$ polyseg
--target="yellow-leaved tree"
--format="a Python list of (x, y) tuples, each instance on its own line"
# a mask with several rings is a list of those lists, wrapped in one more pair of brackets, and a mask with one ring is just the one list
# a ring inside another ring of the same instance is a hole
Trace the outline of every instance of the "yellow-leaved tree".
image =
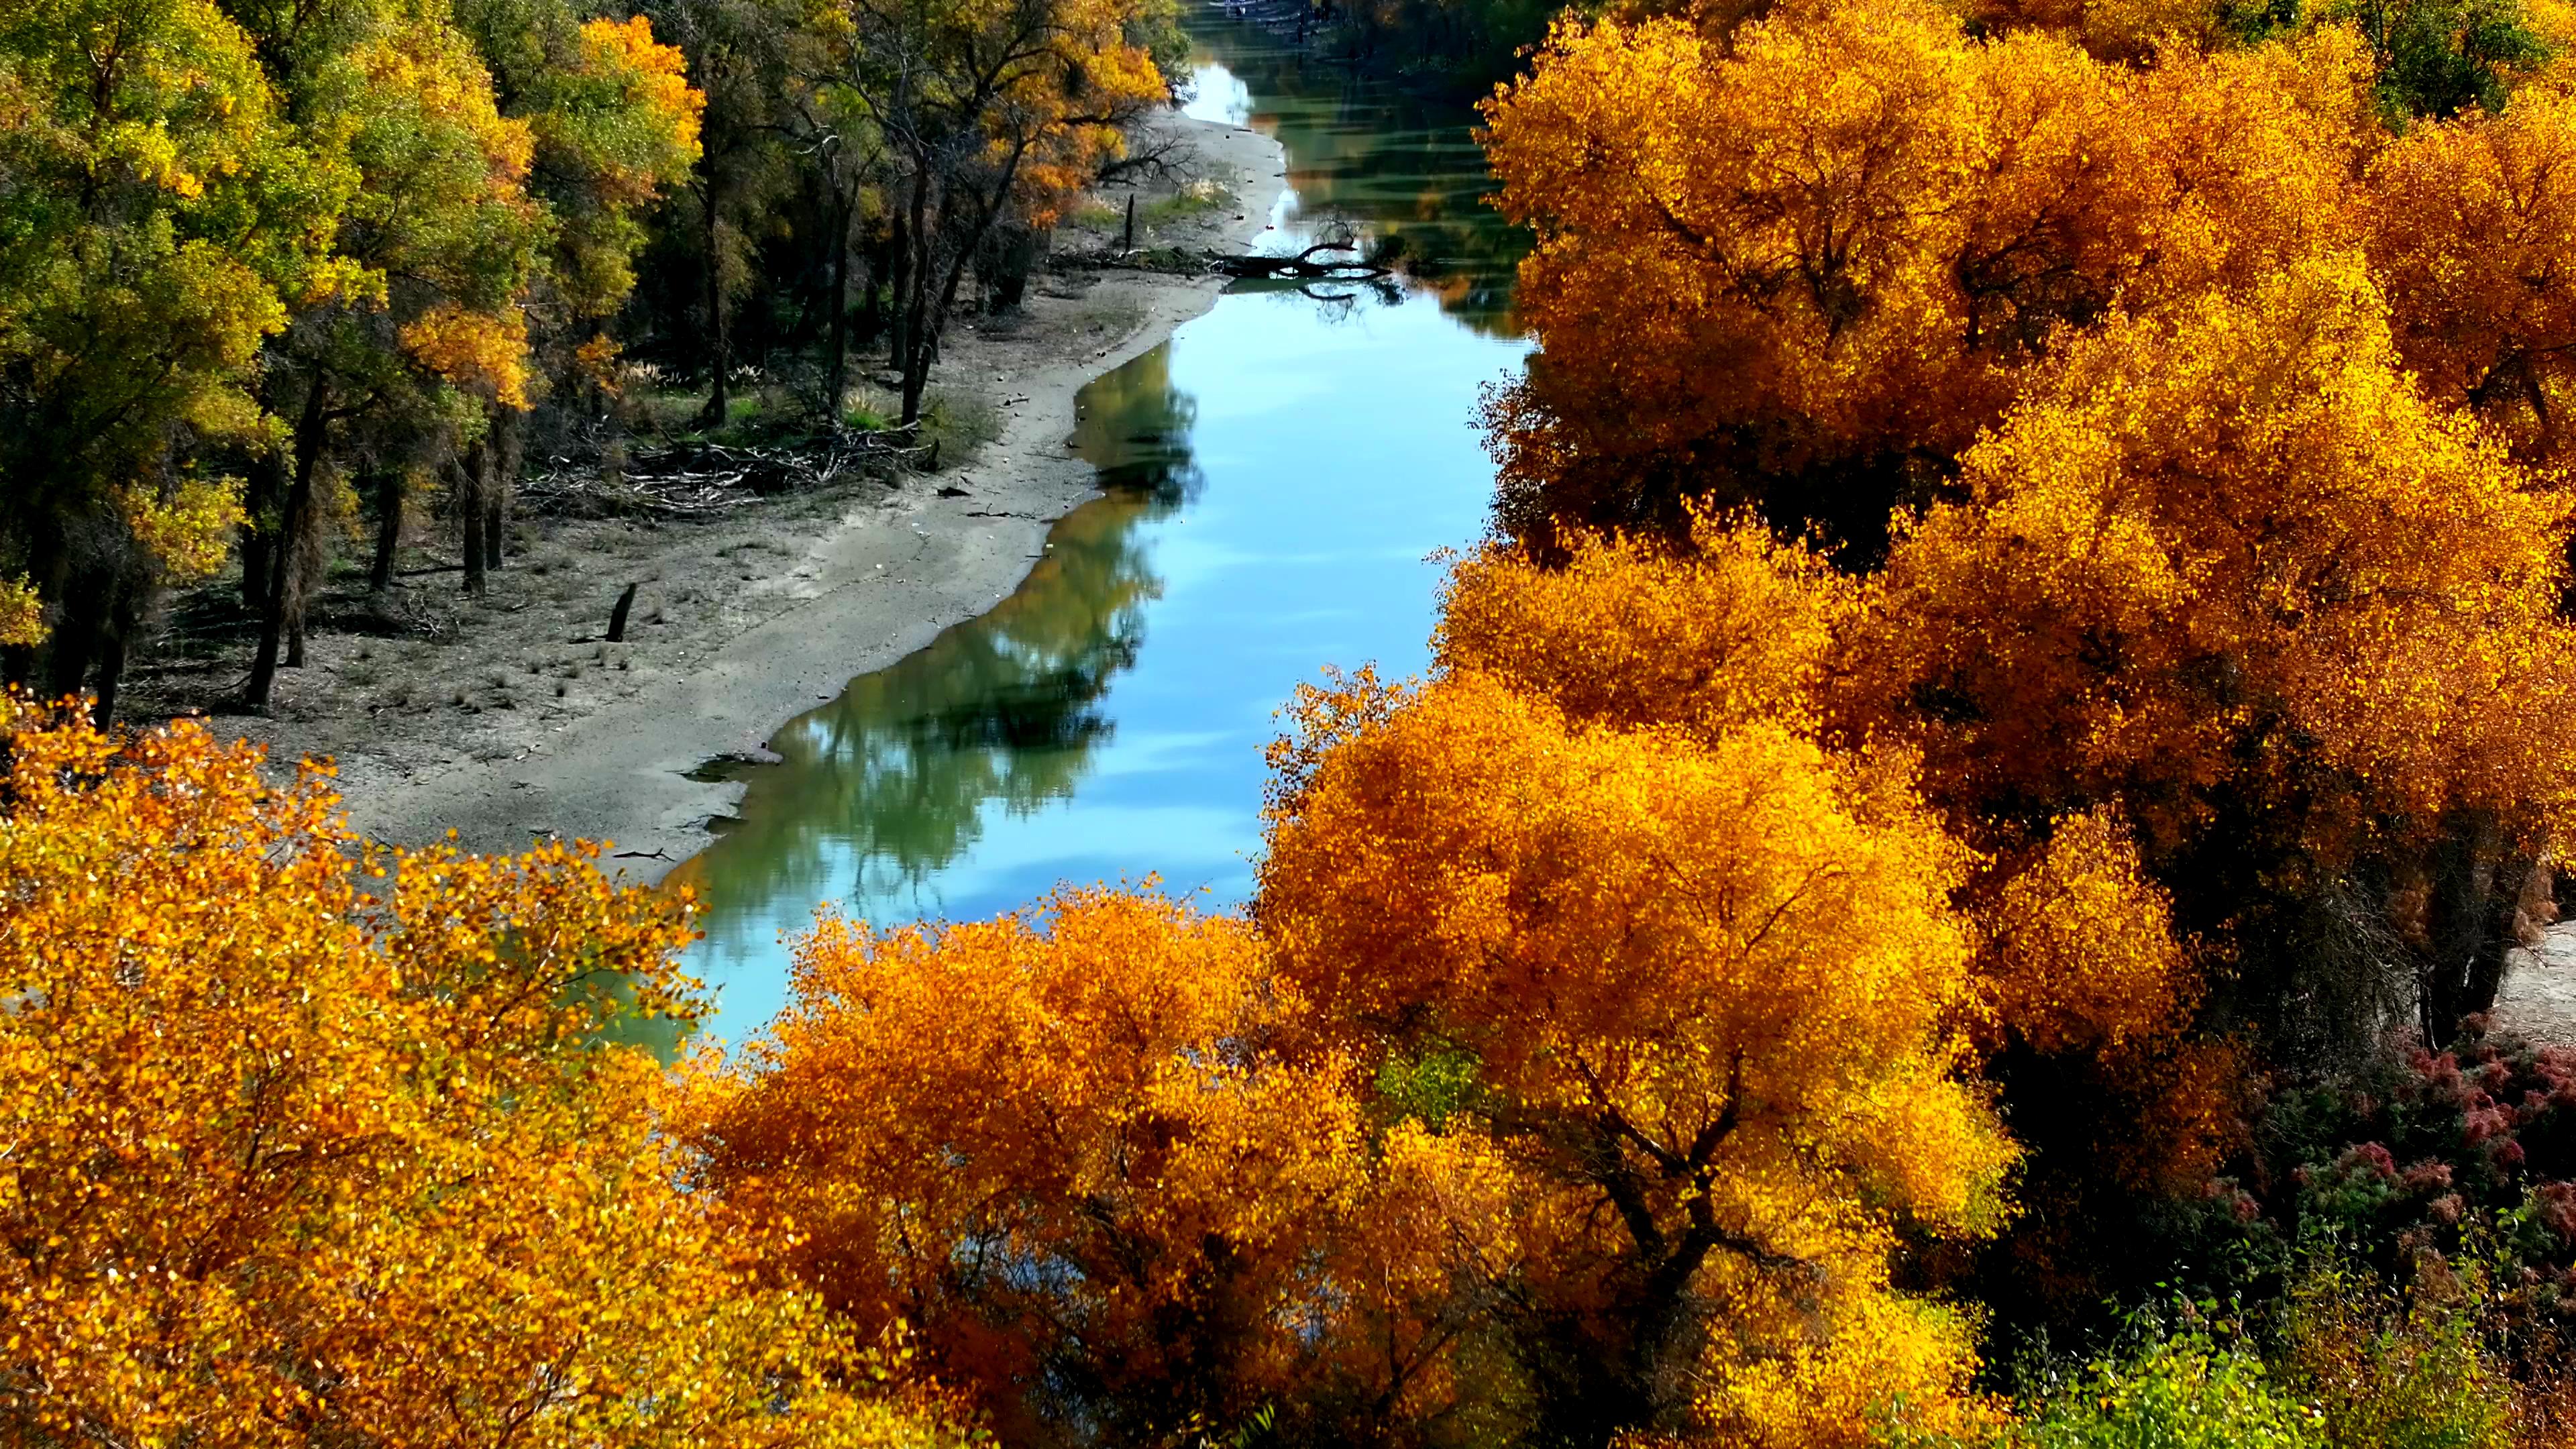
[(1169, 20), (1152, 0), (940, 0), (889, 7), (858, 0), (805, 0), (813, 86), (886, 151), (883, 186), (890, 215), (893, 364), (900, 377), (901, 421), (918, 419), (932, 359), (978, 251), (1010, 227), (1048, 229), (1105, 162), (1124, 152), (1126, 128), (1170, 97), (1172, 82), (1141, 38)]
[(195, 724), (122, 738), (11, 700), (0, 704), (8, 814), (0, 829), (0, 1262), (0, 1435), (15, 1443), (242, 1446), (905, 1445), (947, 1441), (937, 1418), (880, 1388), (884, 1368), (807, 1294), (757, 1286), (751, 1249), (679, 1182), (682, 1163), (661, 1131), (665, 1075), (647, 1053), (599, 1039), (620, 1012), (690, 1012), (670, 956), (687, 931), (673, 905), (603, 881), (586, 849), (550, 846), (513, 859), (359, 852), (317, 771), (272, 786), (252, 749), (221, 746)]
[(162, 585), (201, 579), (223, 565), (228, 533), (242, 516), (241, 479), (226, 475), (224, 450), (262, 447), (267, 437), (255, 393), (257, 352), (289, 319), (283, 292), (331, 286), (330, 237), (347, 179), (303, 144), (261, 70), (254, 43), (220, 6), (195, 0), (47, 0), (0, 13), (0, 324), (0, 640), (8, 682), (61, 695), (92, 688), (102, 717), (112, 712), (127, 651)]

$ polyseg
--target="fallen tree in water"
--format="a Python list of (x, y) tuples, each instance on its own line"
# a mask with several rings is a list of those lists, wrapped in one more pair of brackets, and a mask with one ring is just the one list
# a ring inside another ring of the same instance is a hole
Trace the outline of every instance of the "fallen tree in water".
[[(1212, 270), (1240, 279), (1319, 280), (1362, 281), (1391, 275), (1394, 247), (1384, 244), (1363, 257), (1355, 240), (1344, 238), (1316, 243), (1295, 254), (1244, 254), (1204, 253)], [(1352, 253), (1349, 260), (1320, 259), (1331, 253)]]

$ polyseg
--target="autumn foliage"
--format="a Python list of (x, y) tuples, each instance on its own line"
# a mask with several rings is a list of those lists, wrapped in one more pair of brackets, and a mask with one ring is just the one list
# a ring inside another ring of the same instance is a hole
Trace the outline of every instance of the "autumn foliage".
[(735, 1218), (798, 1229), (780, 1264), (870, 1334), (912, 1324), (925, 1362), (969, 1389), (1010, 1443), (1092, 1421), (1124, 1442), (1166, 1442), (1240, 1423), (1292, 1382), (1310, 1320), (1335, 1311), (1311, 1258), (1327, 1224), (1350, 1209), (1363, 1179), (1360, 1109), (1345, 1058), (1282, 1059), (1273, 1047), (1298, 1004), (1283, 994), (1251, 929), (1150, 895), (1072, 891), (996, 921), (886, 931), (828, 919), (797, 948), (796, 1002), (751, 1051), (751, 1079), (725, 1082), (705, 1101), (698, 1139)]
[(1823, 523), (1842, 541), (1880, 537), (1891, 503), (1928, 497), (1950, 460), (2000, 417), (2055, 330), (2253, 284), (2305, 252), (2352, 238), (2344, 192), (2363, 109), (2363, 62), (2339, 32), (2260, 51), (2185, 56), (2145, 71), (2096, 61), (2070, 40), (2029, 31), (1975, 43), (1937, 6), (1872, 2), (1793, 5), (1721, 42), (1682, 19), (1561, 27), (1535, 73), (1493, 101), (1488, 145), (1506, 213), (1537, 231), (1517, 305), (1544, 345), (1525, 382), (1504, 388), (1490, 406), (1508, 528), (1531, 540), (1553, 523), (1679, 528), (1685, 499), (1759, 504), (1786, 527)]
[(750, 1077), (710, 1089), (694, 1137), (731, 1212), (796, 1237), (772, 1262), (869, 1330), (909, 1321), (932, 1370), (968, 1389), (1011, 1442), (1074, 1440), (1095, 1422), (1134, 1442), (1172, 1442), (1261, 1415), (1321, 1439), (1425, 1442), (1523, 1400), (1545, 1433), (1590, 1437), (1628, 1427), (1692, 1428), (1751, 1443), (1843, 1443), (1894, 1396), (1930, 1426), (1976, 1417), (1965, 1319), (1889, 1287), (1888, 1256), (1896, 1227), (1973, 1236), (1996, 1224), (2010, 1150), (1961, 1066), (1953, 1021), (1969, 997), (1969, 936), (1944, 899), (1957, 854), (1927, 821), (1843, 778), (1811, 745), (1758, 725), (1715, 745), (1571, 730), (1550, 708), (1465, 676), (1403, 701), (1368, 687), (1310, 700), (1283, 793), (1258, 928), (1142, 894), (1068, 892), (1017, 918), (880, 933), (830, 920), (799, 948), (796, 1003), (753, 1050)]
[(1428, 1103), (1449, 1139), (1505, 1182), (1501, 1222), (1453, 1221), (1454, 1240), (1475, 1244), (1497, 1322), (1537, 1393), (1541, 1433), (1580, 1439), (1625, 1427), (1688, 1426), (1739, 1443), (1841, 1443), (1852, 1422), (1831, 1406), (1902, 1398), (1931, 1418), (1959, 1412), (1966, 1335), (1940, 1306), (1891, 1295), (1884, 1275), (1893, 1223), (1968, 1235), (1993, 1227), (2010, 1150), (1959, 1066), (1953, 1022), (1969, 992), (1969, 937), (1946, 903), (1959, 860), (1937, 828), (1774, 725), (1742, 724), (1711, 742), (1569, 725), (1554, 708), (1462, 671), (1409, 698), (1353, 692), (1308, 700), (1280, 789), (1258, 914), (1287, 978), (1313, 1002), (1327, 1043), (1377, 1056), (1380, 1079), (1447, 1073), (1449, 1100)]
[[(2539, 911), (2576, 819), (2568, 462), (2576, 72), (2425, 7), (2369, 23), (2169, 4), (1935, 6), (1916, 0), (1791, 0), (1765, 10), (1637, 5), (1564, 21), (1486, 112), (1502, 207), (1537, 233), (1519, 299), (1542, 348), (1486, 411), (1502, 478), (1501, 536), (1453, 562), (1426, 679), (1335, 675), (1290, 706), (1252, 902), (1228, 913), (1146, 889), (1070, 888), (994, 921), (886, 926), (826, 916), (797, 949), (794, 1004), (751, 1044), (663, 1069), (606, 1036), (629, 1013), (689, 1015), (671, 906), (604, 884), (580, 848), (494, 861), (370, 852), (334, 820), (317, 774), (280, 787), (193, 727), (116, 739), (10, 704), (0, 1150), (0, 1413), (18, 1436), (145, 1443), (912, 1443), (969, 1423), (1010, 1444), (1952, 1444), (2017, 1433), (1997, 1351), (2173, 1273), (2188, 1234), (2219, 1232), (2286, 1305), (2282, 1381), (2200, 1327), (2084, 1368), (2062, 1430), (2238, 1413), (2276, 1443), (2503, 1442), (2496, 1375), (2548, 1373), (2531, 1333), (2561, 1331), (2576, 1189), (2559, 1180), (2571, 1063), (2483, 1038), (2509, 940)], [(387, 25), (351, 58), (450, 201), (318, 271), (347, 305), (396, 308), (400, 363), (506, 411), (542, 382), (508, 301), (543, 281), (597, 311), (621, 291), (620, 218), (697, 138), (693, 95), (640, 23), (577, 30), (605, 109), (508, 115), (443, 31)], [(1033, 216), (1117, 144), (1085, 107), (1147, 96), (1150, 58), (1103, 10), (1073, 8), (1078, 45), (1109, 59), (1080, 86), (1003, 85), (1028, 128), (959, 119), (978, 166), (904, 172), (919, 224), (1008, 168)], [(866, 110), (896, 33), (968, 50), (1021, 13), (969, 6), (922, 32), (872, 10), (832, 9), (814, 53)], [(147, 87), (119, 144), (133, 215), (187, 219), (243, 181), (183, 166)], [(245, 422), (237, 368), (282, 317), (220, 309), (158, 403)], [(222, 486), (131, 500), (78, 475), (172, 569), (228, 506)], [(524, 185), (547, 150), (589, 158), (594, 246), (535, 225)], [(2320, 1222), (2419, 1297), (2327, 1296), (2287, 1235)], [(175, 9), (154, 43), (240, 71), (246, 126), (264, 104), (230, 31)], [(2468, 1438), (2402, 1437), (2429, 1374)], [(2457, 1315), (2490, 1288), (2512, 1307), (2501, 1348)], [(284, 264), (173, 250), (145, 274)], [(89, 165), (59, 124), (7, 144)], [(35, 602), (0, 592), (13, 638)]]
[[(382, 476), (429, 472), (511, 425), (571, 363), (572, 328), (591, 335), (631, 290), (643, 210), (697, 161), (701, 98), (646, 21), (577, 18), (572, 6), (236, 5), (140, 0), (48, 0), (12, 7), (0, 32), (0, 382), (0, 598), (10, 602), (0, 676), (62, 695), (89, 688), (110, 716), (127, 654), (163, 589), (218, 573), (239, 541), (243, 600), (261, 621), (248, 702), (264, 708), (283, 652), (296, 656), (342, 465), (362, 456)], [(403, 522), (399, 487), (378, 499), (381, 528), (398, 542)]]
[(2244, 1143), (2247, 1069), (2344, 1061), (2401, 1023), (2439, 1045), (2493, 1000), (2516, 922), (2547, 906), (2547, 860), (2568, 838), (2569, 518), (2560, 439), (2567, 73), (2545, 47), (2470, 26), (2439, 85), (2412, 11), (2345, 26), (2322, 14), (2254, 28), (2224, 7), (1987, 7), (1972, 19), (1896, 0), (1569, 20), (1486, 112), (1503, 207), (1537, 231), (1520, 302), (1543, 347), (1487, 407), (1509, 539), (1461, 564), (1440, 626), (1443, 668), (1491, 670), (1591, 722), (1709, 736), (1736, 709), (1798, 729), (1839, 760), (1889, 771), (1967, 854), (1949, 902), (1974, 923), (1974, 991), (1961, 1023), (2027, 1155), (2018, 1194), (2031, 1210), (1976, 1290), (2006, 1313), (2098, 1289), (2161, 1198), (2191, 1191)]
[(283, 787), (263, 781), (255, 752), (220, 746), (195, 725), (121, 741), (12, 701), (0, 879), (6, 879), (5, 1008), (0, 1015), (0, 1422), (11, 1442), (165, 1444), (911, 1444), (939, 1439), (936, 1421), (879, 1393), (865, 1349), (808, 1294), (756, 1287), (749, 1242), (719, 1228), (706, 1201), (682, 1190), (663, 1117), (666, 1078), (649, 1054), (599, 1039), (623, 1015), (687, 1010), (668, 954), (686, 928), (672, 908), (603, 881), (586, 851), (552, 846), (509, 860), (362, 851), (335, 817), (325, 778), (309, 770)]

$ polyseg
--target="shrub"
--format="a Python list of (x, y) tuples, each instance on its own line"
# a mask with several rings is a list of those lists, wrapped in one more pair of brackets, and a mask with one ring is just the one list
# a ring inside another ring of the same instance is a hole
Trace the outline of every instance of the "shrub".
[(2028, 1449), (2311, 1449), (2330, 1444), (2323, 1415), (2295, 1398), (2248, 1348), (2197, 1331), (2153, 1339), (2127, 1358), (2095, 1360), (2081, 1376), (2044, 1400), (2036, 1414), (2011, 1436)]
[(2478, 1028), (2453, 1051), (2434, 1053), (2403, 1039), (2360, 1070), (2332, 1079), (2272, 1084), (2258, 1112), (2252, 1148), (2232, 1173), (2210, 1184), (2186, 1257), (2235, 1277), (2218, 1285), (2268, 1296), (2288, 1288), (2292, 1263), (2326, 1246), (2387, 1282), (2407, 1282), (2429, 1263), (2459, 1267), (2485, 1262), (2531, 1311), (2553, 1319), (2576, 1305), (2576, 1054)]
[(922, 440), (938, 444), (942, 464), (952, 467), (962, 463), (983, 447), (1001, 437), (1002, 417), (994, 403), (980, 395), (940, 389), (926, 397), (922, 413)]
[[(2516, 1422), (2514, 1389), (2481, 1344), (2474, 1310), (2484, 1294), (2476, 1292), (2398, 1294), (2375, 1277), (2327, 1263), (2307, 1271), (2290, 1295), (2284, 1355), (2286, 1376), (2322, 1414), (2330, 1443), (2341, 1449), (2502, 1449), (2512, 1443)], [(2454, 1287), (2475, 1288), (2479, 1280), (2450, 1280)]]

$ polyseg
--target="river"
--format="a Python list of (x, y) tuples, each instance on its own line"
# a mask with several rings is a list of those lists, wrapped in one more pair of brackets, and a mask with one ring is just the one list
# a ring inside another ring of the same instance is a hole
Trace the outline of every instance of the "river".
[(1246, 896), (1259, 843), (1264, 745), (1279, 732), (1278, 707), (1325, 666), (1372, 663), (1388, 678), (1422, 670), (1441, 568), (1433, 553), (1472, 544), (1487, 529), (1493, 470), (1473, 427), (1480, 388), (1517, 370), (1525, 353), (1508, 306), (1520, 238), (1480, 202), (1489, 184), (1467, 109), (1413, 99), (1217, 19), (1197, 25), (1193, 115), (1255, 127), (1283, 143), (1290, 181), (1263, 249), (1293, 251), (1340, 230), (1401, 243), (1406, 266), (1387, 287), (1239, 285), (1161, 346), (1093, 382), (1078, 399), (1077, 448), (1100, 472), (1105, 494), (1054, 525), (1043, 557), (1013, 596), (782, 728), (769, 743), (781, 764), (733, 767), (748, 787), (735, 824), (674, 876), (700, 893), (705, 934), (688, 965), (717, 991), (716, 1032), (737, 1040), (776, 1013), (786, 994), (787, 937), (806, 928), (819, 901), (875, 922), (983, 917), (1029, 902), (1061, 882), (1144, 881), (1224, 907)]

